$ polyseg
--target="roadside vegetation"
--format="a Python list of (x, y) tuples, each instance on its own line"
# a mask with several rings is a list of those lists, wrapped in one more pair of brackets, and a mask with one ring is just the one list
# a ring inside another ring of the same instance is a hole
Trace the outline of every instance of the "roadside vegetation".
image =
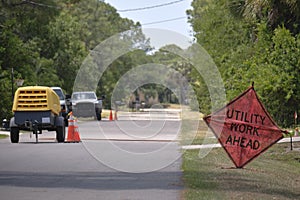
[(0, 139), (3, 139), (8, 137), (8, 135), (0, 134)]
[[(218, 1), (210, 0), (193, 0), (192, 5), (192, 9), (187, 12), (189, 16), (198, 43), (202, 45), (212, 57), (218, 67), (223, 79), (228, 100), (232, 99), (241, 93), (254, 81), (256, 91), (267, 109), (278, 124), (282, 127), (291, 127), (294, 123), (293, 116), (295, 111), (299, 112), (300, 92), (299, 74), (300, 70), (300, 6), (299, 1), (289, 0), (270, 1), (258, 0), (222, 0)], [(205, 94), (208, 94), (204, 87), (197, 87), (197, 93), (201, 112), (205, 114), (210, 113), (209, 100), (209, 96), (205, 98)]]
[[(272, 1), (222, 0), (218, 1), (208, 0), (194, 0), (192, 4), (193, 9), (188, 11), (197, 42), (203, 46), (213, 58), (221, 73), (224, 83), (228, 102), (249, 87), (255, 81), (255, 88), (261, 100), (276, 122), (281, 127), (294, 128), (294, 113), (299, 112), (300, 92), (299, 76), (300, 68), (300, 6), (299, 1), (284, 0)], [(188, 200), (193, 199), (298, 199), (300, 195), (300, 181), (299, 177), (300, 171), (300, 142), (295, 142), (293, 151), (290, 151), (290, 144), (275, 144), (269, 149), (242, 169), (235, 169), (234, 165), (222, 148), (214, 148), (205, 158), (198, 158), (199, 150), (186, 150), (183, 155), (183, 166), (185, 187), (184, 198)], [(217, 143), (210, 131), (206, 137), (208, 128), (202, 120), (192, 144), (203, 144), (205, 137), (212, 143)], [(201, 112), (205, 114), (211, 113), (208, 100), (204, 96), (208, 93), (205, 87), (197, 87), (197, 93)], [(193, 137), (192, 133), (187, 131), (184, 136)]]
[[(242, 169), (237, 169), (232, 162), (223, 148), (219, 147), (211, 150), (185, 150), (183, 154), (183, 180), (185, 185), (185, 189), (183, 193), (183, 199), (189, 200), (206, 199), (298, 199), (300, 192), (300, 142), (293, 142), (293, 151), (290, 150), (290, 143), (282, 143), (274, 145), (257, 158), (252, 161)], [(190, 125), (187, 129), (181, 142), (182, 145), (185, 145), (187, 141), (194, 145), (209, 144), (216, 144), (219, 142), (208, 128), (204, 121), (200, 120), (196, 136), (190, 130)], [(201, 155), (205, 154), (205, 158), (199, 157), (199, 151), (203, 151)]]
[(258, 158), (254, 160), (242, 169), (236, 169), (230, 159), (222, 148), (214, 148), (205, 158), (199, 158), (198, 154), (200, 150), (188, 150), (183, 153), (183, 163), (185, 190), (183, 195), (185, 200), (212, 199), (260, 199), (298, 199), (300, 195), (300, 145), (300, 141), (294, 144), (294, 150), (290, 152), (290, 145), (287, 143), (276, 144)]
[[(64, 89), (67, 94), (71, 94), (73, 85), (77, 72), (86, 56), (100, 43), (115, 34), (128, 30), (132, 30), (135, 37), (131, 43), (139, 46), (140, 50), (134, 51), (122, 56), (114, 61), (104, 73), (98, 84), (97, 95), (106, 95), (104, 102), (105, 109), (111, 108), (111, 95), (118, 80), (123, 75), (134, 67), (147, 63), (159, 63), (173, 68), (188, 80), (197, 97), (199, 108), (191, 107), (195, 110), (199, 109), (201, 113), (207, 114), (211, 112), (211, 105), (209, 93), (203, 79), (188, 61), (167, 51), (169, 47), (173, 49), (180, 48), (173, 45), (153, 52), (152, 46), (140, 28), (142, 24), (120, 16), (116, 9), (103, 1), (89, 0), (36, 0), (32, 1), (16, 0), (2, 0), (0, 4), (0, 91), (2, 97), (0, 101), (0, 119), (11, 117), (12, 93), (11, 75), (13, 70), (14, 79), (24, 79), (23, 86), (34, 85), (58, 86)], [(217, 1), (210, 0), (192, 0), (192, 9), (187, 11), (187, 17), (193, 29), (194, 40), (203, 47), (213, 59), (221, 74), (224, 83), (227, 100), (234, 98), (254, 82), (256, 91), (272, 116), (281, 127), (289, 127), (293, 125), (293, 116), (296, 111), (300, 111), (298, 104), (300, 100), (300, 85), (298, 77), (300, 62), (300, 8), (299, 1), (290, 0), (270, 1), (224, 0)], [(153, 84), (147, 84), (133, 91), (131, 103), (138, 99), (147, 103), (148, 108), (157, 103), (165, 104), (185, 102), (189, 96), (176, 97), (171, 90), (161, 85)], [(180, 77), (171, 76), (166, 78), (170, 81), (169, 85), (178, 85)], [(17, 85), (13, 83), (15, 90)]]
[[(215, 1), (207, 0), (193, 0), (193, 9), (188, 12), (197, 40), (212, 56), (222, 75), (228, 100), (232, 99), (246, 89), (253, 80), (257, 92), (265, 106), (278, 124), (282, 127), (292, 127), (294, 123), (293, 114), (299, 110), (298, 104), (300, 96), (300, 92), (298, 75), (300, 70), (300, 45), (299, 2), (286, 0), (278, 1), (260, 1), (226, 0)], [(300, 143), (296, 142), (294, 146), (294, 150), (290, 152), (290, 144), (276, 144), (269, 149), (242, 169), (236, 169), (223, 148), (214, 148), (205, 158), (198, 158), (199, 150), (186, 150), (183, 155), (183, 165), (185, 186), (184, 199), (298, 199), (300, 195), (300, 181), (299, 177), (300, 171)], [(202, 144), (207, 132), (207, 126), (201, 121), (197, 134), (192, 144)], [(212, 134), (208, 133), (208, 137), (211, 143), (217, 143)], [(209, 109), (199, 109), (205, 114), (210, 113)], [(197, 100), (203, 100), (200, 94)], [(186, 132), (187, 136), (192, 133)]]

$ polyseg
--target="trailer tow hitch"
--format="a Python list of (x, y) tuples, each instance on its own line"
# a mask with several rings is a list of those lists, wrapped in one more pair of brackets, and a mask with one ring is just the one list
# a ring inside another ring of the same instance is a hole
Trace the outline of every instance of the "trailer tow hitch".
[(38, 134), (41, 134), (41, 130), (38, 130), (38, 122), (36, 119), (34, 122), (30, 121), (26, 121), (25, 124), (26, 127), (30, 129), (29, 130), (33, 131), (33, 135), (34, 133), (36, 137), (36, 143), (38, 143)]

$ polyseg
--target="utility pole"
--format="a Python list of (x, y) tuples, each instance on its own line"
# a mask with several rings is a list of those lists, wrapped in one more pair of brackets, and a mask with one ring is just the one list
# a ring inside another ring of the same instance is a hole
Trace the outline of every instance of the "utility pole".
[(12, 66), (11, 75), (11, 82), (12, 96), (12, 103), (14, 100), (14, 70)]

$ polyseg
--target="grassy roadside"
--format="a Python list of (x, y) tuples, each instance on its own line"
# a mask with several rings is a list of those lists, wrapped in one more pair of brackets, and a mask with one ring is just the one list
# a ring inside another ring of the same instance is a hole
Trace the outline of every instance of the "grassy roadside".
[(299, 199), (300, 195), (300, 143), (294, 143), (294, 151), (289, 150), (290, 147), (288, 143), (282, 144), (276, 144), (256, 159), (247, 165), (242, 169), (235, 169), (233, 164), (225, 152), (222, 148), (214, 148), (207, 156), (202, 159), (198, 157), (199, 150), (193, 150), (185, 151), (183, 157), (183, 164), (185, 188), (183, 197), (187, 200), (210, 199), (291, 199)]
[(193, 117), (194, 118), (187, 119), (189, 118), (185, 117), (182, 119), (182, 127), (181, 144), (183, 145), (190, 144), (195, 145), (209, 143), (209, 144), (218, 143), (218, 141), (214, 136), (214, 135), (203, 120), (202, 119), (203, 115), (202, 115), (198, 113), (190, 112), (189, 115)]
[(111, 111), (107, 109), (103, 109), (102, 112), (102, 118), (109, 118), (110, 112)]
[(8, 135), (2, 134), (0, 134), (0, 139), (3, 139), (8, 137)]
[[(290, 143), (281, 144), (277, 144), (273, 146), (260, 156), (247, 165), (242, 169), (235, 169), (234, 165), (222, 148), (214, 148), (209, 154), (203, 158), (198, 158), (199, 150), (189, 150), (184, 152), (183, 157), (183, 165), (185, 189), (183, 196), (184, 200), (213, 199), (274, 199), (299, 199), (300, 195), (300, 142), (294, 144), (294, 151), (290, 151)], [(193, 133), (191, 128), (195, 122), (193, 119), (188, 119), (185, 128), (183, 124), (183, 134), (181, 140), (182, 146), (188, 141), (192, 141), (192, 144), (203, 144), (204, 142), (213, 143), (219, 143), (211, 131), (209, 131), (204, 121), (200, 120), (197, 133)]]

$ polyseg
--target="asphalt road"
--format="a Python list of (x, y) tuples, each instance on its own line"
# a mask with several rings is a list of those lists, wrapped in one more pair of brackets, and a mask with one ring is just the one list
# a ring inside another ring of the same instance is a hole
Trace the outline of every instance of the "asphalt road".
[(55, 132), (45, 132), (40, 136), (38, 145), (35, 142), (35, 138), (28, 133), (22, 134), (18, 144), (11, 144), (9, 138), (0, 140), (0, 200), (11, 200), (15, 199), (30, 200), (40, 199), (47, 200), (66, 200), (70, 199), (74, 200), (81, 199), (88, 200), (99, 199), (118, 200), (163, 199), (179, 199), (183, 188), (182, 179), (180, 151), (176, 139), (180, 121), (153, 122), (148, 121), (128, 123), (128, 121), (120, 121), (116, 122), (104, 121), (99, 123), (95, 121), (80, 121), (79, 126), (79, 131), (82, 143), (55, 143)]

